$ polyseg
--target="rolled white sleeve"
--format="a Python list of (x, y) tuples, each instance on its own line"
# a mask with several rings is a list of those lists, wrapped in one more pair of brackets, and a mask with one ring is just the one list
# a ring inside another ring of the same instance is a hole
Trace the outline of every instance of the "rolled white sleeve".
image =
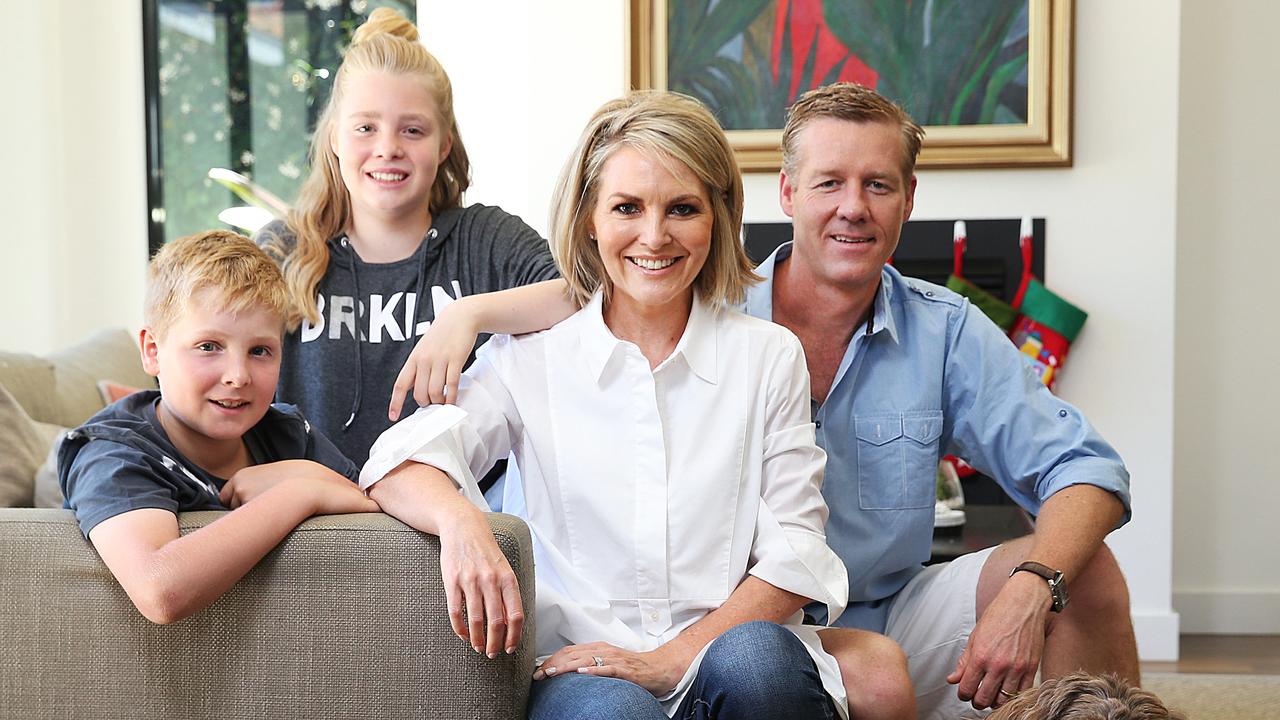
[(760, 505), (749, 573), (779, 588), (827, 604), (829, 621), (834, 621), (842, 612), (847, 602), (848, 580), (844, 564), (826, 543), (825, 526), (828, 510), (820, 491), (826, 455), (816, 444), (814, 427), (808, 416), (809, 377), (799, 342), (791, 335), (786, 346), (778, 351), (769, 381)]
[[(461, 493), (482, 510), (489, 510), (477, 483), (476, 475), (485, 473), (499, 460), (507, 457), (513, 446), (512, 432), (520, 427), (519, 417), (499, 371), (490, 360), (491, 356), (478, 358), (461, 378), (457, 405), (433, 405), (420, 408), (412, 415), (383, 432), (372, 446), (369, 459), (360, 472), (360, 488), (366, 491), (405, 461), (411, 461), (433, 466), (445, 473), (457, 484)], [(486, 350), (497, 341), (499, 354), (503, 343), (497, 336), (481, 350)]]

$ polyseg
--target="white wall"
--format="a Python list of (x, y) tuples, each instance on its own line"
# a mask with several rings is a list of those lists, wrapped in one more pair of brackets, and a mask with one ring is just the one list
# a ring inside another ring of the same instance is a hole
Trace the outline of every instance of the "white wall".
[[(1082, 1), (1077, 14), (1075, 168), (1050, 170), (921, 172), (915, 217), (936, 219), (1035, 216), (1048, 220), (1048, 284), (1092, 313), (1084, 332), (1074, 347), (1058, 389), (1082, 407), (1123, 454), (1134, 477), (1135, 520), (1110, 540), (1129, 577), (1142, 654), (1149, 660), (1176, 656), (1178, 621), (1170, 606), (1175, 232), (1179, 5), (1161, 0), (1119, 3)], [(499, 201), (545, 231), (546, 208), (556, 173), (588, 116), (600, 102), (625, 90), (623, 4), (578, 0), (544, 3), (532, 15), (519, 0), (483, 4), (420, 2), (428, 43), (452, 74), (465, 137), (476, 152), (476, 186), (470, 198)], [(747, 221), (780, 220), (776, 175), (754, 175), (747, 178)], [(494, 42), (477, 43), (471, 34), (452, 30), (481, 25), (497, 35)], [(512, 93), (531, 98), (528, 114), (512, 107)]]
[(143, 109), (141, 10), (137, 0), (23, 2), (19, 0), (0, 0), (0, 12), (9, 31), (0, 47), (0, 61), (6, 76), (6, 109), (0, 116), (5, 160), (0, 182), (0, 217), (4, 218), (3, 249), (5, 282), (0, 283), (0, 307), (5, 308), (0, 327), (0, 349), (43, 352), (71, 344), (96, 328), (138, 325), (146, 258), (145, 133)]
[(1229, 3), (1184, 0), (1179, 142), (1176, 409), (1174, 457), (1175, 481), (1174, 603), (1188, 632), (1239, 633), (1280, 633), (1280, 575), (1275, 514), (1280, 507), (1280, 464), (1275, 452), (1280, 386), (1272, 375), (1280, 363), (1280, 340), (1273, 296), (1280, 265), (1280, 224), (1268, 215), (1280, 201), (1275, 171), (1280, 165), (1280, 94), (1276, 85), (1280, 64), (1274, 45), (1274, 29), (1280, 25), (1280, 6), (1269, 0), (1241, 0)]

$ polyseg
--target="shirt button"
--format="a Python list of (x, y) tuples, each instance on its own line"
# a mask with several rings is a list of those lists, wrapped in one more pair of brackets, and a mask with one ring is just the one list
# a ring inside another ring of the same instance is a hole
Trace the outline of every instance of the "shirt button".
[(935, 294), (931, 291), (926, 291), (925, 294), (928, 297), (933, 297), (934, 295)]
[(659, 613), (655, 612), (651, 612), (650, 614), (650, 618), (651, 620), (656, 622), (659, 618)]
[(1064, 409), (1060, 409), (1058, 413), (1059, 417), (1064, 418), (1068, 417), (1068, 412)]
[(818, 420), (814, 422), (817, 429), (821, 429), (822, 425), (822, 421)]

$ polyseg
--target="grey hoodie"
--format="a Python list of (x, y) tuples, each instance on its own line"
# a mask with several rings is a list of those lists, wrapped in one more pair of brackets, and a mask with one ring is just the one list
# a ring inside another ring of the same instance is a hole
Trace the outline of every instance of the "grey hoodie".
[[(329, 240), (330, 263), (316, 291), (320, 320), (315, 326), (308, 323), (286, 336), (276, 401), (294, 404), (358, 466), (362, 466), (375, 439), (392, 424), (386, 417), (392, 386), (418, 339), (426, 330), (438, 310), (462, 296), (500, 290), (559, 277), (546, 241), (518, 218), (496, 207), (476, 205), (443, 211), (435, 216), (433, 226), (413, 256), (393, 263), (367, 263), (358, 256), (344, 235)], [(275, 221), (261, 229), (255, 240), (279, 259), (287, 255), (296, 244), (295, 234), (281, 221)], [(418, 407), (409, 394), (400, 417), (406, 417)]]

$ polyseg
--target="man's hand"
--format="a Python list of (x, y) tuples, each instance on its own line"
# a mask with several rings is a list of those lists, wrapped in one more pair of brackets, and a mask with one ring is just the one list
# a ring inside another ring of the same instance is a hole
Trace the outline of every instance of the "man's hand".
[(454, 632), (477, 651), (493, 659), (499, 652), (514, 653), (521, 638), (524, 616), (517, 578), (505, 556), (497, 546), (488, 523), (480, 513), (474, 512), (458, 519), (440, 532), (442, 572), (450, 621)]
[(1032, 685), (1042, 656), (1052, 598), (1044, 579), (1023, 571), (1008, 579), (977, 622), (953, 672), (946, 678), (949, 683), (958, 684), (958, 696), (978, 709), (998, 707), (1012, 695)]
[[(641, 686), (657, 697), (664, 695), (673, 689), (688, 669), (661, 648), (648, 652), (636, 653), (602, 642), (565, 646), (548, 658), (533, 674), (534, 681), (570, 672), (623, 679)], [(596, 666), (595, 657), (600, 657), (604, 664)]]

